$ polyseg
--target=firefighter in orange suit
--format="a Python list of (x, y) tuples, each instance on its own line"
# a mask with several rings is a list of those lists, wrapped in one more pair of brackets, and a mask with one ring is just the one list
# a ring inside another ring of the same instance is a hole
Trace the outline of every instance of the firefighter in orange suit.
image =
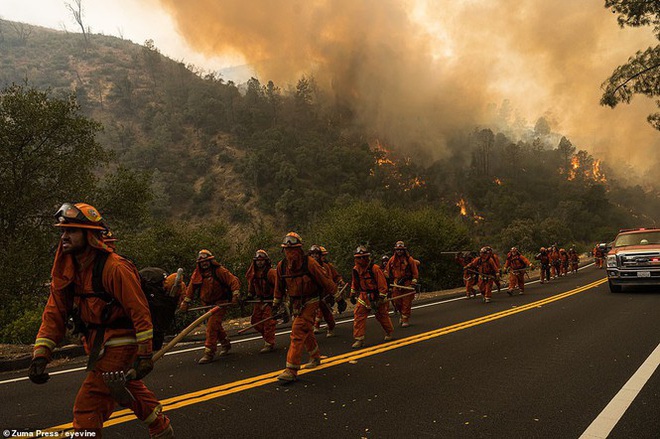
[(565, 249), (564, 248), (560, 248), (559, 252), (560, 260), (560, 276), (564, 276), (568, 274), (569, 262), (569, 256)]
[[(251, 325), (266, 319), (272, 316), (272, 302), (275, 285), (276, 270), (271, 267), (271, 262), (269, 256), (266, 251), (259, 249), (256, 253), (251, 264), (246, 273), (248, 292), (247, 298), (250, 300), (258, 300), (258, 302), (253, 304), (253, 312), (251, 318)], [(265, 342), (264, 346), (259, 353), (273, 352), (275, 344), (275, 334), (276, 322), (274, 319), (270, 319), (254, 327), (262, 336)]]
[(501, 270), (501, 265), (499, 255), (495, 253), (491, 246), (485, 246), (489, 255), (493, 260), (497, 269), (497, 273), (493, 281), (494, 285), (497, 287), (498, 293), (501, 289), (501, 284), (500, 277), (502, 273)]
[[(346, 285), (341, 275), (333, 264), (327, 260), (327, 256), (329, 253), (324, 246), (320, 246), (321, 252), (321, 260), (324, 267), (326, 267), (332, 281), (336, 284), (338, 292), (335, 295), (335, 299), (337, 304), (337, 311), (340, 315), (347, 307), (346, 301), (343, 296), (344, 294), (339, 295), (339, 291), (340, 291), (346, 287)], [(327, 332), (326, 336), (329, 337), (334, 336), (334, 333)]]
[[(217, 305), (231, 303), (238, 304), (240, 289), (240, 280), (227, 269), (217, 262), (209, 250), (203, 249), (198, 253), (196, 269), (193, 273), (180, 309), (186, 313), (195, 294), (199, 293), (200, 299), (204, 305)], [(226, 355), (231, 348), (231, 344), (222, 324), (223, 319), (227, 308), (223, 307), (211, 316), (206, 323), (206, 336), (204, 354), (197, 363), (206, 365), (214, 360), (218, 342), (222, 345), (219, 355)]]
[(295, 381), (300, 368), (303, 349), (307, 350), (311, 360), (305, 368), (313, 368), (320, 364), (320, 351), (313, 332), (315, 316), (319, 306), (319, 298), (334, 292), (336, 287), (333, 281), (329, 278), (316, 260), (305, 254), (302, 248), (302, 240), (296, 232), (289, 232), (284, 238), (281, 246), (284, 252), (285, 258), (277, 264), (276, 279), (273, 306), (273, 313), (277, 314), (282, 303), (284, 296), (288, 295), (294, 318), (291, 331), (289, 348), (287, 353), (286, 368), (277, 378), (284, 383)]
[(466, 266), (464, 270), (468, 272), (476, 272), (479, 276), (479, 289), (483, 297), (483, 301), (488, 304), (491, 300), (492, 294), (492, 288), (494, 280), (498, 273), (498, 269), (486, 246), (480, 250), (480, 256), (476, 258)]
[(570, 271), (573, 273), (577, 273), (579, 266), (579, 256), (575, 249), (571, 247), (568, 252), (570, 267)]
[[(326, 337), (333, 337), (336, 324), (332, 311), (335, 301), (336, 290), (331, 294), (327, 295), (320, 300), (318, 310), (315, 319), (314, 333), (317, 334), (321, 332), (320, 325), (321, 321), (325, 320), (327, 327)], [(325, 261), (323, 255), (324, 247), (316, 245), (312, 245), (309, 251), (309, 255), (315, 259), (321, 266), (325, 273), (336, 285), (341, 279), (341, 277), (331, 264)], [(325, 252), (327, 255), (327, 250)]]
[(560, 274), (561, 265), (560, 254), (558, 248), (554, 244), (550, 249), (548, 255), (550, 259), (551, 273), (553, 278), (557, 278)]
[(50, 376), (45, 370), (53, 350), (62, 340), (66, 331), (67, 316), (74, 320), (76, 330), (83, 334), (84, 347), (89, 356), (86, 377), (77, 394), (73, 410), (73, 425), (75, 430), (95, 433), (100, 438), (104, 421), (109, 419), (117, 403), (103, 379), (102, 373), (135, 370), (135, 379), (128, 381), (125, 386), (135, 398), (124, 406), (129, 408), (147, 425), (152, 438), (174, 438), (169, 419), (162, 412), (162, 407), (154, 395), (140, 380), (153, 369), (152, 352), (152, 324), (146, 298), (141, 290), (138, 272), (131, 262), (116, 254), (103, 240), (102, 232), (106, 229), (99, 211), (85, 203), (65, 203), (55, 216), (62, 231), (51, 274), (50, 295), (42, 316), (42, 322), (34, 346), (33, 359), (29, 369), (29, 379), (38, 385), (47, 382)]
[(512, 247), (510, 252), (508, 253), (504, 268), (509, 274), (509, 284), (506, 292), (511, 296), (516, 288), (519, 289), (519, 293), (521, 296), (524, 292), (525, 282), (525, 275), (526, 271), (531, 265), (528, 259), (518, 251), (517, 247)]
[[(464, 270), (463, 277), (464, 282), (466, 289), (466, 298), (469, 299), (475, 297), (476, 293), (474, 287), (477, 283), (477, 274), (465, 271)], [(463, 268), (475, 259), (472, 252), (465, 252), (463, 253), (456, 253), (456, 262)]]
[(604, 268), (603, 267), (604, 253), (600, 245), (596, 244), (592, 252), (594, 257), (596, 267), (600, 269)]
[(355, 341), (352, 348), (361, 348), (364, 343), (367, 318), (371, 308), (375, 313), (375, 317), (381, 325), (385, 333), (384, 341), (391, 341), (394, 329), (389, 314), (389, 302), (385, 302), (388, 291), (386, 279), (380, 267), (370, 261), (370, 253), (364, 246), (359, 246), (354, 255), (355, 266), (353, 268), (350, 297), (352, 302), (355, 306), (354, 311), (354, 322), (353, 333)]
[[(408, 251), (403, 241), (397, 241), (394, 247), (394, 254), (389, 260), (385, 268), (385, 277), (390, 279), (392, 283), (392, 297), (394, 298), (411, 292), (412, 291), (397, 288), (396, 285), (411, 287), (415, 287), (417, 283), (419, 274), (418, 269), (418, 265)], [(414, 295), (407, 295), (407, 296), (394, 301), (394, 306), (398, 309), (401, 314), (401, 326), (406, 327), (410, 326), (409, 322)]]

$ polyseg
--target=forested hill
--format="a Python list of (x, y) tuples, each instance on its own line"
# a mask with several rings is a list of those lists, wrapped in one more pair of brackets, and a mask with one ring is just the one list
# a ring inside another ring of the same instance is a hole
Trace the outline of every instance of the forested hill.
[[(450, 139), (438, 139), (438, 150), (446, 151), (442, 159), (432, 160), (429, 151), (412, 153), (415, 145), (395, 145), (362, 127), (344, 99), (318, 87), (312, 77), (294, 78), (295, 87), (253, 79), (239, 86), (216, 75), (164, 57), (150, 40), (141, 45), (114, 37), (68, 33), (0, 20), (0, 97), (8, 97), (4, 121), (22, 117), (32, 125), (25, 112), (47, 110), (42, 117), (59, 119), (58, 111), (73, 94), (83, 116), (98, 121), (104, 129), (96, 135), (99, 145), (89, 145), (84, 161), (69, 157), (52, 144), (53, 165), (69, 183), (68, 190), (60, 186), (44, 155), (26, 154), (34, 146), (10, 124), (0, 123), (0, 139), (12, 139), (17, 145), (1, 145), (0, 186), (22, 190), (0, 195), (0, 299), (6, 305), (0, 313), (0, 340), (29, 340), (38, 326), (56, 237), (49, 221), (59, 202), (85, 200), (99, 208), (118, 237), (120, 253), (130, 256), (139, 268), (158, 265), (171, 272), (182, 266), (190, 274), (197, 250), (207, 248), (242, 278), (256, 248), (264, 248), (279, 259), (278, 241), (289, 228), (302, 233), (306, 244), (325, 244), (342, 273), (349, 275), (355, 245), (368, 244), (376, 256), (390, 251), (395, 240), (404, 239), (422, 264), (424, 284), (429, 289), (453, 286), (462, 279), (455, 263), (441, 251), (472, 250), (489, 243), (502, 253), (514, 244), (529, 254), (552, 242), (586, 251), (593, 243), (611, 239), (619, 227), (654, 226), (660, 216), (660, 196), (656, 185), (623, 187), (603, 162), (576, 147), (541, 118), (530, 127), (510, 119), (506, 102), (498, 107), (499, 123), (490, 127), (468, 127)], [(6, 170), (19, 155), (24, 169), (46, 170), (38, 179)], [(72, 128), (96, 131), (93, 126), (66, 115)], [(42, 96), (25, 90), (44, 91), (56, 105), (46, 105)], [(25, 315), (17, 324), (12, 316)], [(14, 82), (24, 87), (6, 88)]]
[(513, 138), (506, 130), (478, 129), (453, 138), (448, 158), (423, 166), (396, 152), (398, 145), (381, 145), (354, 126), (350, 109), (335, 105), (309, 78), (300, 78), (295, 89), (283, 90), (271, 82), (263, 86), (256, 78), (241, 86), (162, 56), (151, 40), (141, 46), (116, 37), (74, 34), (0, 20), (0, 85), (24, 82), (39, 89), (50, 88), (55, 96), (74, 93), (84, 114), (104, 124), (99, 139), (101, 145), (116, 152), (116, 160), (130, 169), (149, 171), (153, 195), (152, 214), (158, 217), (186, 218), (219, 216), (231, 222), (249, 222), (261, 216), (282, 226), (306, 224), (331, 206), (361, 199), (376, 199), (407, 206), (434, 204), (458, 215), (461, 203), (466, 203), (466, 213), (476, 222), (478, 234), (491, 237), (513, 223), (526, 227), (542, 223), (579, 241), (591, 241), (601, 233), (604, 237), (621, 224), (647, 223), (658, 217), (657, 188), (622, 189), (606, 177), (606, 166), (557, 135), (541, 120), (521, 138)]

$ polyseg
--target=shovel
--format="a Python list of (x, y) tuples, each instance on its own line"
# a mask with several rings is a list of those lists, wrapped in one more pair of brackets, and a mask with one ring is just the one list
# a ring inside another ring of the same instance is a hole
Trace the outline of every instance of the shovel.
[[(106, 372), (102, 374), (102, 378), (109, 389), (111, 396), (123, 406), (129, 405), (135, 398), (131, 393), (126, 386), (127, 382), (136, 378), (136, 371), (132, 368), (126, 372), (118, 371)], [(198, 318), (185, 328), (166, 345), (153, 356), (154, 363), (161, 358), (185, 337), (208, 318), (220, 310), (221, 306), (214, 306), (213, 308)]]

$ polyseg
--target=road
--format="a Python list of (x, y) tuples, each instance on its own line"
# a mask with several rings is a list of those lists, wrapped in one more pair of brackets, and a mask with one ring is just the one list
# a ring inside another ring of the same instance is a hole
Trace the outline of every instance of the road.
[[(181, 352), (164, 357), (145, 381), (161, 400), (179, 438), (221, 437), (420, 438), (426, 437), (553, 438), (606, 437), (611, 424), (610, 438), (660, 438), (660, 373), (657, 369), (660, 339), (660, 290), (639, 289), (616, 294), (609, 293), (603, 271), (590, 266), (577, 273), (544, 285), (530, 284), (524, 296), (495, 293), (493, 302), (485, 304), (478, 300), (453, 299), (426, 303), (414, 310), (411, 328), (396, 328), (394, 342), (384, 343), (379, 325), (372, 319), (368, 321), (366, 347), (353, 351), (350, 322), (338, 325), (335, 338), (319, 337), (324, 360), (319, 368), (302, 372), (297, 383), (281, 386), (275, 378), (284, 366), (288, 334), (278, 335), (279, 350), (269, 354), (256, 354), (263, 342), (254, 337), (236, 338), (231, 354), (203, 367), (195, 362), (201, 355), (200, 345), (188, 346)], [(5, 402), (0, 411), (0, 429), (70, 428), (72, 404), (84, 372), (76, 371), (54, 375), (48, 383), (40, 387), (20, 378), (26, 371), (0, 375), (0, 394)], [(104, 438), (146, 437), (146, 428), (125, 410), (116, 412), (106, 424)], [(633, 400), (627, 410), (618, 403), (623, 393)], [(599, 416), (610, 403), (606, 416)]]

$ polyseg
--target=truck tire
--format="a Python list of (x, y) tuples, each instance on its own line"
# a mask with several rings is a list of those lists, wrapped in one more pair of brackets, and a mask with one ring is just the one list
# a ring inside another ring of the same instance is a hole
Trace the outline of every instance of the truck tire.
[(620, 293), (622, 290), (622, 286), (613, 284), (611, 281), (608, 281), (609, 288), (612, 293)]

